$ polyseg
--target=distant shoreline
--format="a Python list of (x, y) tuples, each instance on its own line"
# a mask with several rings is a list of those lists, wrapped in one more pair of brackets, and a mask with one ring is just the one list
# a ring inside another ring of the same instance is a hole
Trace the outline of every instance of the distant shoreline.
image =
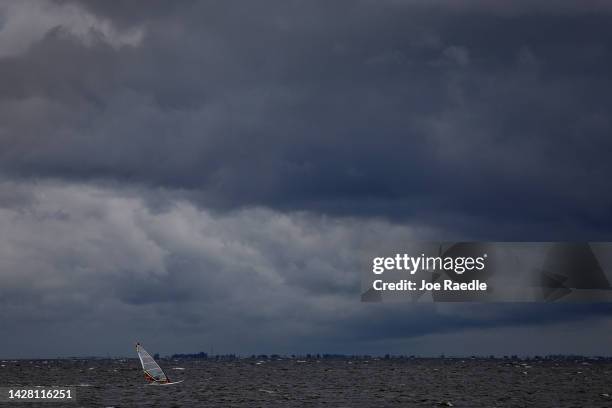
[[(316, 361), (335, 360), (358, 361), (370, 361), (391, 360), (398, 361), (421, 360), (488, 360), (511, 361), (571, 361), (612, 362), (612, 356), (555, 355), (539, 356), (521, 356), (517, 355), (505, 356), (437, 356), (377, 355), (352, 355), (330, 354), (290, 355), (265, 354), (253, 355), (236, 355), (232, 354), (224, 355), (203, 355), (199, 354), (178, 354), (167, 356), (155, 356), (162, 360), (171, 360), (190, 361), (194, 360), (215, 362), (216, 361), (260, 361), (264, 360), (271, 361)], [(71, 356), (69, 357), (39, 357), (27, 358), (23, 357), (17, 358), (6, 357), (0, 359), (1, 364), (13, 362), (34, 361), (56, 361), (60, 360), (69, 361), (139, 360), (136, 356)]]

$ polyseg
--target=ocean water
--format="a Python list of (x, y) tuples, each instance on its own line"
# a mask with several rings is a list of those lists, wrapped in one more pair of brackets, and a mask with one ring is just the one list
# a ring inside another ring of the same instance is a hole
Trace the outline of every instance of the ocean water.
[(179, 361), (163, 360), (159, 362), (173, 381), (185, 379), (183, 384), (162, 387), (145, 385), (138, 361), (131, 360), (66, 360), (2, 361), (0, 369), (0, 386), (77, 386), (77, 401), (72, 403), (11, 403), (4, 406), (130, 407), (404, 407), (612, 407), (612, 363), (576, 361), (521, 361), (474, 359), (347, 360), (309, 360), (305, 362), (294, 360), (271, 361), (243, 360), (223, 362), (211, 361)]

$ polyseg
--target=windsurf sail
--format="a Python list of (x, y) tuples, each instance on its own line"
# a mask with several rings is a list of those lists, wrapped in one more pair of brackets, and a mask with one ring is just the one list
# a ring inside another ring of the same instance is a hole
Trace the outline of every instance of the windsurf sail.
[(168, 378), (164, 372), (151, 356), (140, 344), (141, 343), (136, 343), (136, 350), (140, 360), (144, 374), (145, 378), (148, 382), (165, 384), (170, 382)]

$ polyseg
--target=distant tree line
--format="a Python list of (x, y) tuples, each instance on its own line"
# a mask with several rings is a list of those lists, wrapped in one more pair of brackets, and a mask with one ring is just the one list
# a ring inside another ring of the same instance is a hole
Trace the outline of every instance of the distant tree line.
[(190, 354), (174, 354), (170, 357), (173, 359), (193, 359), (204, 360), (208, 359), (208, 354), (204, 352), (198, 352), (200, 353)]
[(442, 354), (437, 357), (426, 357), (411, 355), (397, 355), (387, 354), (379, 356), (331, 353), (315, 354), (293, 354), (289, 355), (273, 354), (254, 354), (246, 356), (242, 356), (234, 354), (226, 354), (210, 355), (204, 351), (197, 353), (186, 353), (174, 354), (167, 358), (181, 360), (200, 360), (223, 361), (229, 361), (241, 359), (246, 359), (263, 361), (278, 360), (347, 360), (351, 361), (388, 360), (436, 359), (476, 359), (481, 360), (485, 359), (496, 360), (518, 360), (527, 361), (534, 360), (557, 361), (591, 361), (595, 360), (602, 361), (611, 361), (612, 357), (605, 357), (601, 356), (593, 357), (589, 357), (577, 355), (569, 355), (523, 356), (514, 355), (496, 356), (492, 355), (486, 356), (447, 356)]

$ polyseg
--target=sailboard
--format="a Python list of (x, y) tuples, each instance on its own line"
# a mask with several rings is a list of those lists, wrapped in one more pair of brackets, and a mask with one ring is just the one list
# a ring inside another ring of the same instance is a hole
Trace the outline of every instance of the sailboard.
[(151, 385), (169, 385), (178, 384), (184, 381), (184, 380), (177, 381), (173, 382), (169, 379), (162, 369), (153, 358), (140, 344), (141, 343), (136, 343), (136, 351), (139, 357), (142, 367), (144, 374), (145, 380)]

